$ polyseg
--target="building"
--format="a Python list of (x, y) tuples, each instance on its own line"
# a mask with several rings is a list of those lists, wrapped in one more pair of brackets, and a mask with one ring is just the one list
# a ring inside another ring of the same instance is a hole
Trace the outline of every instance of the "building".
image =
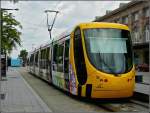
[[(134, 58), (136, 66), (142, 71), (145, 71), (149, 69), (149, 51), (150, 33), (150, 1), (148, 0), (146, 1), (132, 1), (128, 3), (124, 4), (120, 4), (119, 8), (116, 9), (112, 11), (106, 11), (106, 15), (105, 15), (101, 17), (96, 17), (94, 21), (97, 22), (112, 22), (126, 24), (130, 28), (132, 36), (133, 47), (134, 51)], [(143, 68), (145, 69), (142, 69)]]

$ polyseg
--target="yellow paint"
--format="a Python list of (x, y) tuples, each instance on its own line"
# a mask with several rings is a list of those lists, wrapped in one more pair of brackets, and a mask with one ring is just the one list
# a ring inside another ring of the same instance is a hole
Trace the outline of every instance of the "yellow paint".
[[(92, 84), (92, 98), (115, 98), (128, 97), (132, 96), (134, 88), (135, 80), (135, 70), (134, 65), (130, 72), (123, 74), (120, 75), (122, 76), (117, 77), (111, 74), (109, 74), (102, 72), (98, 70), (94, 67), (93, 67), (89, 61), (88, 57), (87, 56), (85, 44), (83, 36), (83, 32), (81, 32), (82, 36), (82, 41), (84, 54), (87, 71), (88, 76), (87, 81), (85, 85), (83, 85), (82, 90), (82, 95), (84, 98), (86, 91), (86, 84)], [(113, 23), (97, 22), (91, 22), (93, 23), (88, 23), (80, 24), (76, 27), (80, 27), (81, 31), (84, 29), (93, 28), (112, 28), (128, 30), (130, 29), (125, 25)], [(73, 39), (74, 32), (71, 33), (70, 46), (70, 62), (73, 67), (73, 70), (76, 76), (76, 69), (74, 59)], [(99, 80), (101, 79), (106, 79), (109, 81), (107, 82), (103, 82)], [(78, 83), (77, 79), (77, 75), (76, 77), (76, 88)], [(133, 79), (129, 82), (128, 83), (128, 79)]]

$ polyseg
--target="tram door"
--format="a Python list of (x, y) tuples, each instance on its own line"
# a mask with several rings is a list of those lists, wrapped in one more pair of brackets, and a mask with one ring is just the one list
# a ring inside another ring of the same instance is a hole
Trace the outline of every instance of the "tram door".
[[(80, 28), (78, 28), (75, 30), (74, 39), (74, 57), (76, 69), (77, 77), (79, 84), (78, 88), (79, 87), (82, 85), (84, 85), (87, 79), (87, 72), (85, 62), (83, 49), (82, 42), (81, 32)], [(81, 90), (80, 88), (79, 90)]]
[(65, 47), (64, 60), (64, 72), (65, 86), (68, 91), (69, 89), (69, 46), (70, 40), (69, 39), (65, 41)]

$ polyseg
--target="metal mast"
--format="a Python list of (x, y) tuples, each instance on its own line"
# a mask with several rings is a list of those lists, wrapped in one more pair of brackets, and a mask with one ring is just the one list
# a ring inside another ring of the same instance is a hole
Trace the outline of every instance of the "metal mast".
[[(51, 33), (56, 19), (57, 15), (59, 12), (60, 11), (50, 10), (45, 10), (45, 12), (47, 15), (47, 25), (50, 37), (50, 40), (52, 38), (52, 34)], [(52, 12), (55, 13), (54, 20), (53, 18), (52, 24), (49, 24), (48, 17), (48, 12)]]

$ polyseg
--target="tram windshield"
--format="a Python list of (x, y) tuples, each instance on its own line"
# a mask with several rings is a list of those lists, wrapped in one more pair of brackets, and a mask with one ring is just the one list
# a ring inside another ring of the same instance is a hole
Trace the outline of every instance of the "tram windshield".
[(94, 29), (85, 29), (84, 32), (85, 42), (87, 54), (90, 61), (93, 66), (102, 71), (107, 73), (116, 74), (114, 75), (125, 73), (129, 71), (132, 67), (133, 63), (132, 53), (131, 46), (131, 39), (130, 32), (126, 30), (119, 29), (105, 28), (106, 29), (101, 28), (98, 28)]

